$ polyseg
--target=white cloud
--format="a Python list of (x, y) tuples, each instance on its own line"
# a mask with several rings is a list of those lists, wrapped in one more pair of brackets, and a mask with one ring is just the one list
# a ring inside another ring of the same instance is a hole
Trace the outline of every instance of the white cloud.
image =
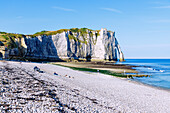
[(117, 13), (122, 13), (122, 11), (116, 9), (110, 8), (100, 8), (103, 10), (109, 11)]
[(169, 34), (170, 30), (148, 30), (145, 32), (157, 33), (167, 33), (168, 32)]
[(161, 5), (166, 6), (170, 4), (170, 2), (168, 1), (156, 1), (152, 2), (148, 2), (151, 4)]
[(76, 11), (73, 9), (64, 8), (62, 7), (57, 7), (55, 6), (51, 8), (61, 10), (65, 11), (74, 12)]
[(126, 57), (125, 61), (127, 59), (170, 59), (170, 57)]
[(162, 6), (154, 7), (152, 8), (163, 9), (170, 9), (170, 5), (166, 6)]
[(170, 19), (164, 19), (160, 20), (154, 20), (148, 22), (150, 23), (170, 23)]
[(156, 1), (154, 2), (150, 2), (153, 4), (164, 4), (161, 2)]
[(168, 3), (166, 2), (162, 2), (156, 1), (154, 2), (149, 2), (152, 4), (165, 5)]
[(18, 16), (15, 18), (19, 19), (23, 18), (23, 16)]
[(141, 45), (139, 44), (137, 45), (123, 45), (124, 48), (130, 48), (128, 49), (136, 48), (134, 49), (139, 48), (137, 49), (142, 48), (169, 48), (170, 46), (170, 44), (145, 44)]

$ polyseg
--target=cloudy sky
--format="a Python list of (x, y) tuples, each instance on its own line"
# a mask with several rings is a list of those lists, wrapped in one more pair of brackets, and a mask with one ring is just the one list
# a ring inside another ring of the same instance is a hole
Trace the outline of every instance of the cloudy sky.
[(15, 33), (32, 34), (39, 31), (46, 30), (56, 30), (64, 28), (73, 28), (77, 27), (80, 28), (85, 27), (96, 30), (98, 29), (105, 28), (116, 32), (116, 36), (118, 40), (125, 55), (125, 58), (170, 58), (170, 0), (0, 0), (0, 31), (3, 31)]

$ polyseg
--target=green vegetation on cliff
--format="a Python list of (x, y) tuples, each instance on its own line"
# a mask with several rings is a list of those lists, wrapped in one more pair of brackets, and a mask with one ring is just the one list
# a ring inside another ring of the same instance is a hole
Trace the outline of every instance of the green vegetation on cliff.
[(77, 28), (71, 28), (70, 31), (74, 33), (78, 33), (79, 31), (79, 29)]
[(21, 37), (26, 36), (24, 37), (29, 36), (34, 37), (44, 35), (48, 36), (51, 35), (56, 35), (57, 33), (68, 32), (69, 31), (73, 33), (78, 33), (82, 36), (84, 36), (88, 34), (89, 34), (91, 38), (93, 35), (93, 31), (97, 37), (98, 35), (99, 37), (99, 31), (101, 30), (93, 30), (86, 28), (79, 28), (81, 29), (77, 28), (72, 28), (70, 29), (62, 29), (55, 31), (48, 31), (42, 30), (44, 31), (37, 32), (34, 34), (30, 35), (26, 35), (13, 33), (0, 32), (0, 38), (2, 38), (2, 36), (5, 36), (5, 38), (8, 37), (19, 37), (23, 36)]
[(37, 35), (43, 35), (47, 33), (48, 31), (43, 30), (43, 31), (35, 33), (34, 35), (36, 36)]
[(5, 32), (0, 32), (0, 34), (8, 34)]
[(78, 39), (74, 36), (70, 34), (68, 36), (69, 39), (73, 39), (74, 41), (78, 41)]
[(79, 28), (81, 29), (77, 28), (72, 28), (70, 29), (62, 29), (55, 31), (46, 31), (44, 30), (40, 32), (38, 32), (32, 35), (26, 35), (28, 36), (32, 36), (33, 37), (43, 35), (48, 35), (46, 36), (52, 35), (56, 35), (57, 33), (68, 32), (69, 31), (73, 33), (78, 33), (82, 36), (84, 36), (88, 34), (89, 33), (92, 38), (93, 34), (92, 31), (95, 32), (96, 36), (99, 36), (99, 31), (101, 30), (93, 30), (86, 28)]
[(26, 35), (21, 34), (9, 33), (4, 32), (0, 32), (0, 41), (5, 45), (3, 46), (7, 46), (6, 47), (11, 49), (12, 48), (16, 48), (17, 46), (16, 42), (15, 44), (15, 39), (21, 38), (25, 36)]
[[(38, 36), (47, 35), (45, 36), (56, 35), (58, 33), (69, 32), (68, 36), (70, 40), (78, 41), (78, 42), (87, 44), (87, 35), (88, 35), (93, 38), (92, 40), (95, 45), (95, 41), (96, 41), (93, 37), (95, 36), (96, 37), (100, 35), (100, 33), (99, 35), (100, 30), (94, 30), (86, 28), (72, 28), (70, 29), (62, 29), (55, 31), (48, 31), (42, 30), (44, 31), (36, 32), (35, 34), (29, 35), (18, 34), (14, 33), (0, 32), (0, 41), (7, 47), (11, 48), (12, 47), (16, 47), (13, 45), (17, 45), (15, 44), (14, 43), (16, 38), (21, 38), (26, 37), (28, 36), (33, 38)], [(80, 38), (81, 37), (83, 38)]]

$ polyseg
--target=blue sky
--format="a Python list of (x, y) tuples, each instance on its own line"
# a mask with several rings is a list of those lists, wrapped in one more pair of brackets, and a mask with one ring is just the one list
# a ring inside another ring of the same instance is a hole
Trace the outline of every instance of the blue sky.
[(118, 40), (125, 55), (125, 58), (170, 58), (170, 0), (0, 0), (0, 31), (3, 31), (15, 33), (32, 34), (39, 31), (46, 30), (56, 30), (64, 28), (72, 28), (76, 27), (80, 28), (85, 27), (96, 30), (98, 29), (105, 28), (116, 32), (116, 36)]

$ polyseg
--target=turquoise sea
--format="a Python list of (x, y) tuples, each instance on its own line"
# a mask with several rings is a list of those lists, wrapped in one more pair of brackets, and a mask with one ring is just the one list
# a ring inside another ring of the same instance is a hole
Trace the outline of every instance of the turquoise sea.
[(147, 74), (152, 76), (150, 77), (140, 77), (142, 78), (135, 77), (134, 80), (140, 82), (150, 85), (163, 88), (170, 89), (170, 59), (126, 59), (126, 61), (124, 62), (116, 62), (119, 64), (126, 64), (138, 66), (140, 67), (136, 67), (134, 68), (138, 70), (140, 74)]

